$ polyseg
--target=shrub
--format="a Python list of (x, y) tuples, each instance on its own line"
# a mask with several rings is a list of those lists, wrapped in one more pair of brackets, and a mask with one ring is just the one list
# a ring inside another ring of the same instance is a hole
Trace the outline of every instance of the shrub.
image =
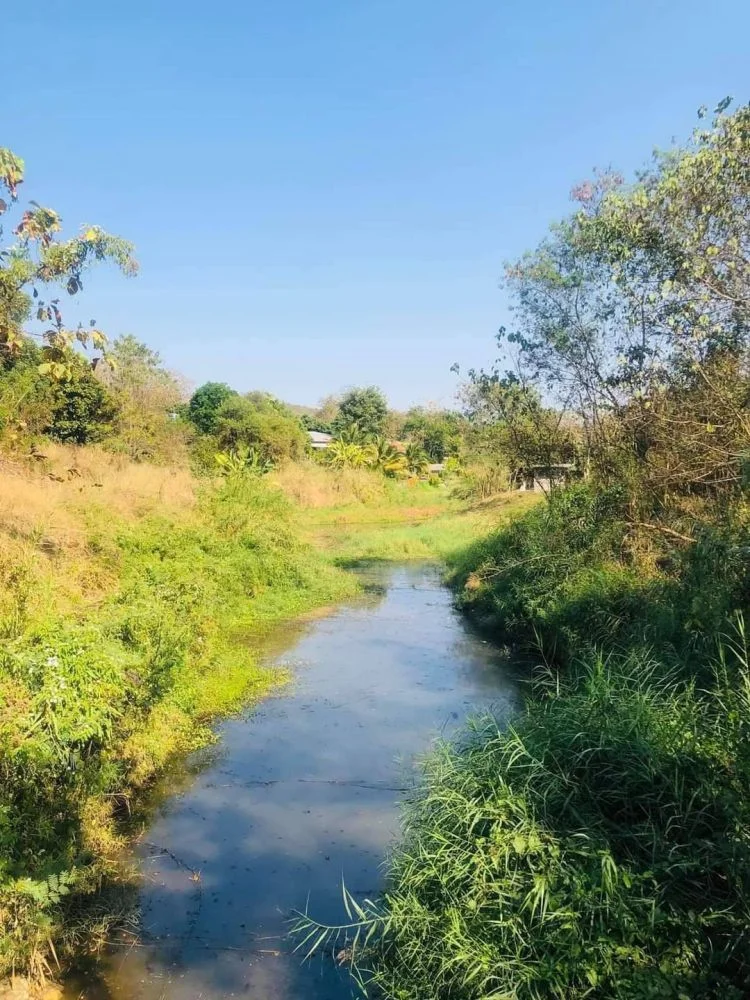
[(51, 437), (59, 441), (77, 444), (97, 443), (111, 434), (118, 412), (116, 400), (96, 377), (89, 365), (84, 359), (76, 357), (70, 360), (68, 376), (51, 387), (52, 404), (50, 422), (44, 431)]
[(254, 393), (244, 397), (236, 396), (226, 399), (216, 414), (215, 427), (216, 438), (221, 449), (228, 451), (243, 446), (253, 448), (270, 461), (277, 462), (286, 458), (298, 459), (304, 454), (308, 444), (308, 438), (298, 418), (286, 407), (274, 398), (261, 393)]

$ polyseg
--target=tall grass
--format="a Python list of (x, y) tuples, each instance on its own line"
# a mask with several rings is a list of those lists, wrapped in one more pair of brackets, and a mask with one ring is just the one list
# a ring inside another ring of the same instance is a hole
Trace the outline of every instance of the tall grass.
[[(664, 664), (643, 654), (588, 657), (558, 689), (540, 691), (510, 728), (501, 728), (492, 717), (476, 718), (458, 742), (443, 744), (425, 760), (422, 784), (406, 805), (404, 837), (388, 864), (389, 889), (380, 903), (359, 905), (343, 935), (363, 980), (380, 996), (394, 1000), (477, 1000), (491, 998), (576, 1000), (583, 997), (664, 1000), (686, 997), (742, 998), (750, 988), (750, 676), (744, 633), (741, 629), (706, 669), (714, 679), (706, 690), (682, 683)], [(331, 943), (341, 932), (301, 920), (309, 948)]]

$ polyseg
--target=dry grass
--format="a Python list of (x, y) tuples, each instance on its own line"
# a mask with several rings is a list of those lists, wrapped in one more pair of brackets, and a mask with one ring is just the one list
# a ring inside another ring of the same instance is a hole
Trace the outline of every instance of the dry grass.
[(109, 567), (99, 548), (92, 548), (92, 536), (105, 541), (120, 522), (134, 522), (157, 510), (168, 513), (187, 512), (195, 503), (195, 481), (185, 468), (167, 468), (135, 463), (95, 447), (78, 448), (47, 443), (42, 452), (24, 456), (0, 456), (0, 614), (4, 619), (5, 605), (16, 607), (20, 590), (28, 591), (26, 605), (30, 613), (43, 604), (65, 610), (76, 604), (97, 602), (116, 583), (115, 567)]
[(384, 496), (386, 487), (383, 476), (378, 472), (365, 469), (335, 469), (310, 461), (295, 463), (288, 463), (274, 472), (272, 478), (285, 494), (302, 508), (323, 508), (376, 501)]

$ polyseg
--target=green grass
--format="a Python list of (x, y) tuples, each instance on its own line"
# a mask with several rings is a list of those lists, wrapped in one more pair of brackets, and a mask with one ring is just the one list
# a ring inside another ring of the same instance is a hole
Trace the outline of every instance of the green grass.
[(539, 498), (526, 494), (506, 494), (488, 501), (471, 504), (453, 498), (444, 487), (423, 487), (394, 489), (386, 502), (349, 505), (305, 512), (303, 523), (306, 533), (336, 565), (347, 567), (370, 561), (390, 561), (394, 562), (432, 560), (449, 563), (471, 543), (537, 502)]
[[(29, 618), (21, 605), (4, 622), (5, 637), (0, 664), (0, 975), (12, 969), (40, 974), (49, 969), (53, 948), (62, 956), (70, 942), (80, 946), (91, 913), (80, 901), (119, 875), (120, 836), (115, 814), (161, 770), (170, 758), (211, 739), (208, 721), (268, 692), (281, 678), (258, 663), (248, 641), (282, 620), (355, 592), (356, 581), (329, 563), (297, 533), (292, 505), (256, 477), (238, 476), (206, 489), (194, 513), (152, 514), (135, 522), (119, 521), (110, 511), (92, 505), (88, 511), (89, 546), (97, 553), (94, 562), (119, 580), (111, 595), (77, 615), (60, 615), (53, 610)], [(97, 926), (105, 924), (99, 907)]]

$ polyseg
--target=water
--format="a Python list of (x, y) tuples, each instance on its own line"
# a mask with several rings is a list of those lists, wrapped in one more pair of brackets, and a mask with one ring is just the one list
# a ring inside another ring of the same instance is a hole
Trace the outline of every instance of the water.
[(172, 778), (139, 849), (145, 874), (139, 944), (114, 948), (99, 964), (96, 990), (91, 974), (77, 987), (88, 997), (103, 993), (117, 1000), (197, 1000), (239, 996), (262, 1000), (344, 1000), (352, 995), (351, 983), (327, 955), (303, 965), (285, 937), (290, 916), (307, 905), (319, 920), (342, 922), (341, 881), (358, 896), (374, 896), (382, 882), (381, 862), (398, 828), (398, 800), (410, 780), (411, 763), (438, 735), (451, 732), (471, 709), (492, 704), (499, 713), (507, 711), (516, 690), (508, 660), (474, 633), (455, 611), (434, 567), (368, 570), (369, 597), (316, 621), (276, 635), (273, 661), (293, 666), (294, 684), (256, 709), (219, 726), (220, 745), (188, 762), (182, 774)]

